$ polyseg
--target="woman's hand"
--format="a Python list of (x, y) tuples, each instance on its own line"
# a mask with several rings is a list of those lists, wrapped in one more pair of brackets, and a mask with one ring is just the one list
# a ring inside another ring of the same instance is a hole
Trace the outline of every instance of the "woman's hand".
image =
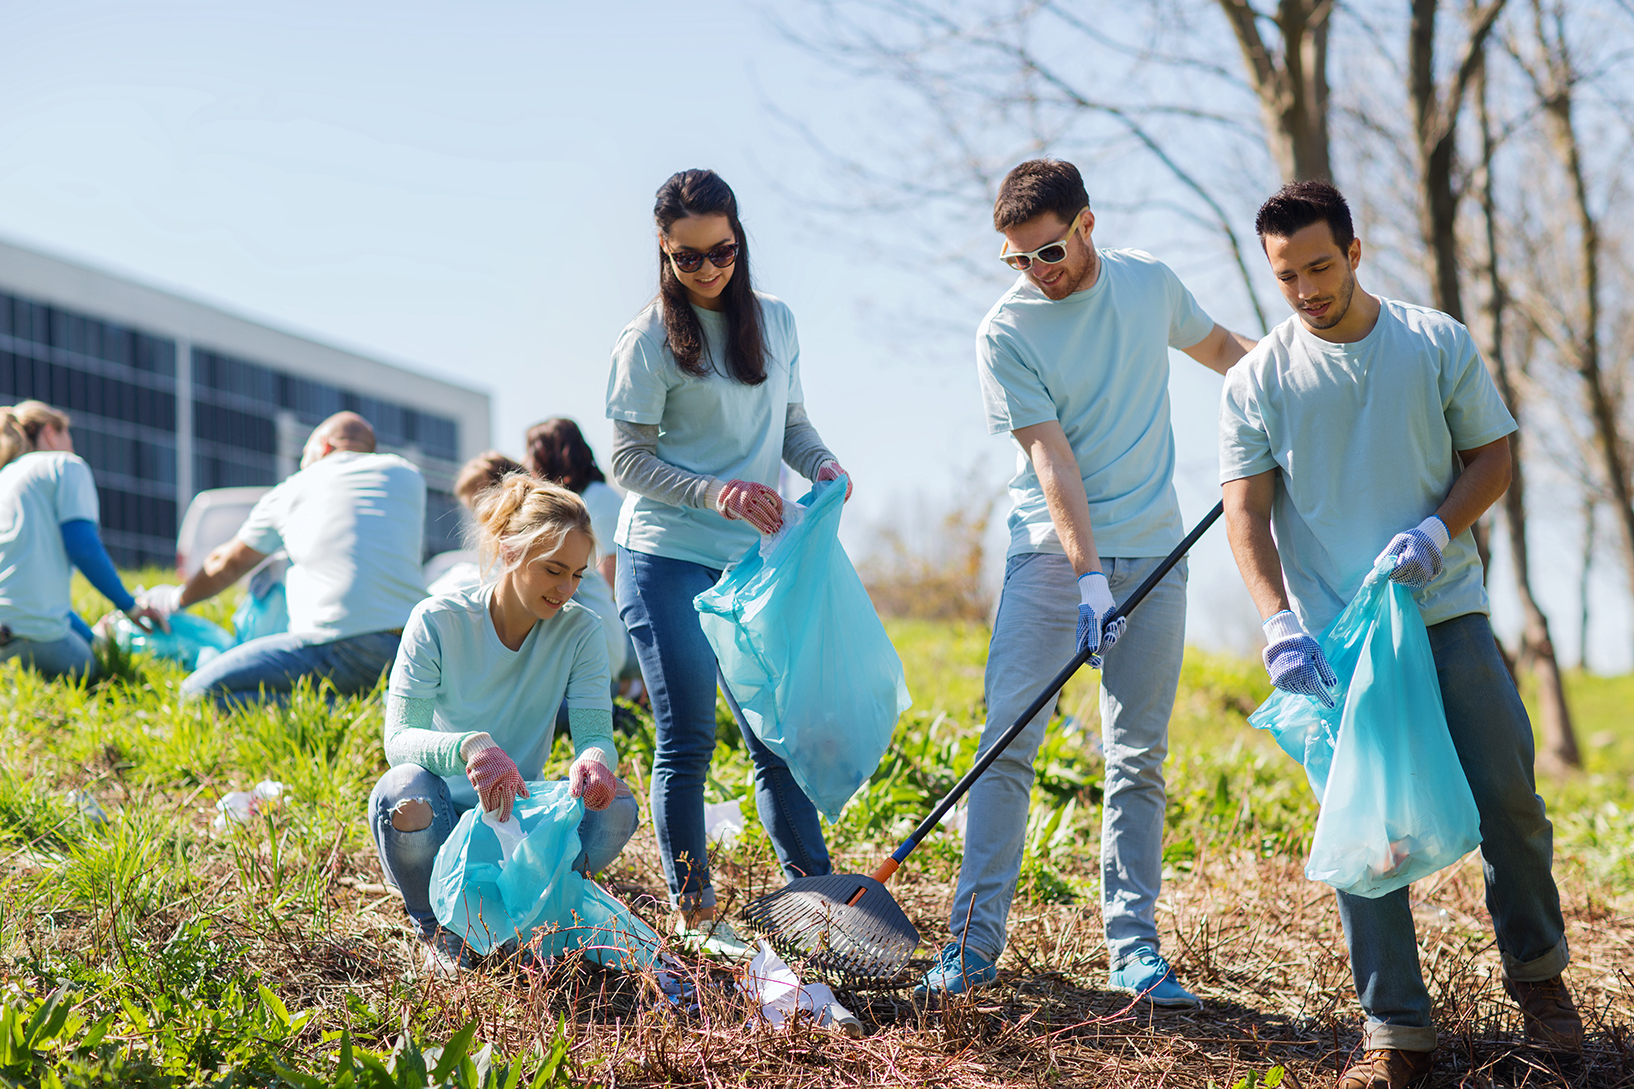
[(782, 497), (773, 489), (760, 483), (736, 479), (730, 481), (723, 487), (717, 500), (717, 510), (729, 520), (741, 519), (749, 521), (762, 534), (772, 535), (783, 527)]
[(814, 482), (823, 482), (835, 480), (842, 476), (846, 477), (846, 484), (845, 501), (849, 500), (852, 494), (853, 484), (851, 477), (835, 459), (827, 459), (819, 468)]
[(501, 823), (509, 819), (514, 801), (518, 797), (530, 797), (526, 784), (512, 758), (501, 748), (490, 741), (487, 746), (477, 748), (467, 756), (466, 774), (485, 811), (494, 814)]
[(616, 778), (603, 761), (601, 750), (593, 748), (587, 750), (574, 761), (569, 772), (570, 796), (582, 797), (586, 808), (593, 811), (601, 811), (607, 809), (615, 798), (617, 786)]

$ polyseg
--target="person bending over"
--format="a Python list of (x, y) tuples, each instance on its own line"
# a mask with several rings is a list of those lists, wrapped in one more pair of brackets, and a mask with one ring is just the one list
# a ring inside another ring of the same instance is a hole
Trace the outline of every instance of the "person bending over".
[(358, 414), (343, 411), (317, 426), (305, 445), (300, 470), (260, 498), (233, 540), (215, 549), (185, 585), (159, 587), (145, 595), (144, 603), (165, 615), (221, 593), (277, 549), (287, 549), (291, 566), (286, 580), (289, 631), (248, 641), (215, 657), (183, 682), (183, 691), (193, 697), (210, 696), (223, 705), (289, 693), (303, 677), (329, 682), (341, 696), (370, 692), (394, 658), (403, 627), (414, 605), (426, 595), (420, 565), (426, 490), (419, 470), (398, 455), (376, 454), (374, 429)]
[[(1171, 270), (1143, 251), (1097, 249), (1091, 237), (1096, 221), (1078, 168), (1057, 160), (1032, 160), (1015, 167), (1000, 186), (993, 223), (1005, 238), (1002, 258), (1021, 274), (988, 314), (977, 333), (977, 367), (990, 433), (1012, 435), (1018, 447), (1007, 565), (986, 667), (985, 751), (1081, 647), (1094, 652), (1089, 664), (1101, 670), (1101, 713), (1106, 765), (1101, 864), (1103, 917), (1110, 964), (1109, 985), (1162, 1007), (1198, 1006), (1159, 951), (1155, 912), (1161, 882), (1165, 789), (1161, 768), (1182, 659), (1186, 608), (1186, 568), (1183, 562), (1166, 575), (1127, 624), (1104, 625), (1116, 602), (1140, 584), (1183, 537), (1182, 523), (1172, 480), (1176, 456), (1168, 402), (1169, 348), (1178, 348), (1212, 370), (1225, 373), (1252, 343), (1213, 322)], [(1051, 700), (971, 790), (965, 848), (949, 924), (953, 938), (916, 988), (919, 996), (954, 994), (994, 983), (1022, 859), (1035, 757), (1055, 704)]]
[[(1391, 579), (1410, 588), (1427, 627), (1450, 735), (1479, 810), (1484, 871), (1505, 988), (1520, 1006), (1528, 1038), (1550, 1049), (1579, 1050), (1583, 1025), (1561, 976), (1569, 957), (1552, 864), (1552, 827), (1535, 792), (1531, 725), (1490, 628), (1482, 567), (1470, 528), (1508, 486), (1511, 470), (1507, 436), (1516, 429), (1466, 327), (1442, 312), (1368, 294), (1357, 286), (1362, 251), (1344, 197), (1327, 182), (1296, 182), (1266, 200), (1255, 223), (1265, 253), (1294, 316), (1280, 325), (1227, 375), (1220, 422), (1220, 464), (1229, 537), (1238, 565), (1265, 623), (1267, 667), (1274, 686), (1333, 705), (1335, 678), (1312, 634), (1322, 632), (1355, 595), (1383, 552), (1400, 557)], [(1374, 899), (1338, 892), (1337, 900), (1365, 1024), (1363, 1057), (1340, 1081), (1342, 1089), (1408, 1086), (1428, 1077), (1437, 1036), (1417, 953), (1408, 887)]]
[(595, 551), (589, 516), (581, 500), (563, 488), (516, 473), (480, 494), (475, 517), (486, 578), (481, 586), (429, 598), (414, 607), (387, 684), (384, 748), (390, 766), (369, 797), (369, 819), (385, 878), (402, 892), (405, 908), (425, 947), (426, 970), (446, 975), (463, 955), (463, 940), (439, 927), (430, 903), (430, 878), (437, 853), (462, 813), (479, 804), (503, 822), (550, 756), (557, 707), (565, 703), (576, 756), (569, 771), (570, 791), (587, 806), (579, 832), (583, 850), (574, 867), (587, 876), (615, 860), (638, 825), (638, 806), (627, 785), (617, 779), (606, 652), (598, 618), (572, 599)]
[(85, 677), (95, 672), (91, 629), (72, 610), (70, 595), (72, 568), (77, 566), (93, 586), (129, 617), (142, 624), (152, 620), (167, 628), (167, 622), (156, 611), (140, 606), (122, 583), (98, 533), (99, 501), (89, 466), (74, 453), (69, 416), (35, 400), (0, 408), (0, 661), (20, 659), (48, 677)]
[[(671, 175), (655, 196), (660, 297), (623, 330), (614, 349), (605, 411), (616, 427), (611, 468), (627, 494), (617, 530), (616, 598), (634, 644), (656, 721), (657, 744), (651, 779), (651, 808), (671, 900), (680, 915), (681, 939), (716, 955), (740, 960), (753, 952), (717, 914), (704, 825), (704, 781), (715, 750), (717, 664), (692, 600), (717, 582), (724, 568), (782, 526), (783, 502), (776, 488), (783, 461), (813, 481), (837, 479), (844, 474), (805, 415), (795, 322), (787, 305), (751, 286), (747, 241), (732, 189), (712, 170), (690, 170)], [(757, 809), (787, 876), (827, 874), (831, 865), (816, 811), (783, 762), (750, 733), (743, 738), (755, 765)]]

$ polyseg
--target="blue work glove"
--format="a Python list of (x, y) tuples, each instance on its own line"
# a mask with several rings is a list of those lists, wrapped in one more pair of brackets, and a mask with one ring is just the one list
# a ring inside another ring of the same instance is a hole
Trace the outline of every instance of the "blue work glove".
[(1439, 517), (1431, 515), (1413, 529), (1395, 536), (1379, 558), (1390, 554), (1398, 557), (1398, 564), (1390, 576), (1391, 580), (1414, 590), (1423, 589), (1440, 574), (1443, 568), (1442, 554), (1450, 542), (1450, 536), (1445, 525)]
[(1263, 653), (1263, 659), (1273, 685), (1284, 691), (1310, 696), (1329, 709), (1334, 708), (1337, 678), (1324, 656), (1317, 641), (1304, 630), (1295, 614), (1288, 610), (1282, 610), (1265, 621), (1263, 627), (1268, 643)]
[(1088, 665), (1099, 670), (1103, 664), (1101, 653), (1113, 646), (1126, 627), (1127, 618), (1121, 617), (1111, 624), (1106, 624), (1106, 619), (1115, 607), (1106, 576), (1097, 570), (1078, 577), (1081, 596), (1077, 633), (1077, 648), (1079, 652), (1089, 651)]

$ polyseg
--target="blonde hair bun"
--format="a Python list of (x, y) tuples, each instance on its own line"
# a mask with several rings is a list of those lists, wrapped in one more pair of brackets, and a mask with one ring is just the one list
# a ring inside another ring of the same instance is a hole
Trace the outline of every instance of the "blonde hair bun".
[(475, 509), (477, 548), (485, 574), (503, 559), (502, 571), (518, 567), (541, 543), (555, 544), (573, 529), (584, 533), (595, 547), (595, 537), (588, 510), (578, 495), (559, 485), (532, 477), (524, 471), (506, 473), (498, 482), (478, 495)]

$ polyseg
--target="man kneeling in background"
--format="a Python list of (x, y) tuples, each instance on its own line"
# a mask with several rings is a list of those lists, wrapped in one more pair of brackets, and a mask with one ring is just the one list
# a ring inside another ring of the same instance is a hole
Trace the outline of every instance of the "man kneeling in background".
[(233, 540), (212, 551), (201, 569), (182, 586), (161, 586), (143, 596), (143, 603), (165, 616), (221, 593), (277, 549), (287, 549), (291, 564), (287, 579), (289, 631), (248, 641), (211, 660), (183, 682), (188, 696), (210, 696), (224, 704), (290, 692), (303, 677), (329, 681), (342, 696), (369, 692), (394, 660), (402, 630), (412, 609), (426, 595), (420, 566), (426, 489), (419, 469), (396, 455), (378, 454), (372, 425), (356, 413), (342, 412), (317, 426), (304, 448), (301, 469), (260, 499)]

